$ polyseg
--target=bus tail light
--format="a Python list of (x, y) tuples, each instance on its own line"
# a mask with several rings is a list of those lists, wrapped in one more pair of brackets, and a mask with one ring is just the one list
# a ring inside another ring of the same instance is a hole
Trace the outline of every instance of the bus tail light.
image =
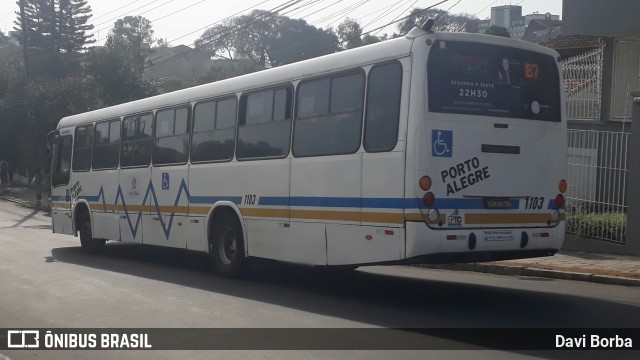
[(559, 189), (560, 193), (565, 193), (567, 191), (568, 185), (567, 181), (565, 179), (561, 179), (559, 183)]
[(555, 204), (557, 208), (563, 208), (565, 204), (565, 199), (563, 195), (562, 194), (558, 194), (555, 199)]
[(429, 192), (427, 192), (423, 197), (423, 204), (427, 207), (431, 207), (435, 202), (435, 197), (433, 193)]
[(557, 209), (553, 209), (552, 211), (551, 209), (550, 218), (551, 222), (556, 223), (558, 222), (560, 218), (560, 214), (558, 210)]
[(424, 177), (420, 178), (419, 183), (420, 188), (424, 191), (428, 191), (430, 190), (432, 185), (432, 181), (430, 177), (428, 176), (422, 176)]

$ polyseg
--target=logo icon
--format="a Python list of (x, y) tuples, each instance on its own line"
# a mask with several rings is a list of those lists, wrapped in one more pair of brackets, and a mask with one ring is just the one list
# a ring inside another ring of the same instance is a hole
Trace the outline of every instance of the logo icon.
[(170, 180), (169, 173), (164, 172), (163, 174), (162, 172), (162, 189), (167, 190), (165, 189), (169, 189), (170, 185)]
[(135, 190), (137, 185), (137, 181), (136, 178), (133, 178), (132, 181), (132, 189)]
[(437, 157), (452, 157), (453, 137), (453, 132), (448, 130), (432, 130), (432, 156)]
[(39, 330), (8, 330), (7, 338), (8, 340), (7, 348), (39, 348)]
[(462, 224), (462, 218), (458, 209), (455, 209), (452, 213), (452, 214), (447, 217), (447, 224), (450, 226), (461, 226)]

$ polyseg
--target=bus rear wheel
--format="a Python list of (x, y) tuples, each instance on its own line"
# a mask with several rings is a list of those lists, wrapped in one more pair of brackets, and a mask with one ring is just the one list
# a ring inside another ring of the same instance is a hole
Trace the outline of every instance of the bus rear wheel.
[(244, 240), (241, 227), (237, 217), (227, 213), (218, 217), (214, 222), (212, 231), (211, 246), (211, 253), (214, 267), (219, 274), (228, 277), (238, 277), (244, 274), (246, 267), (246, 259), (244, 255)]
[(98, 254), (103, 250), (105, 243), (105, 239), (97, 239), (93, 238), (92, 231), (92, 227), (91, 220), (89, 216), (85, 216), (82, 221), (80, 227), (80, 231), (79, 235), (82, 249), (85, 253), (92, 254)]

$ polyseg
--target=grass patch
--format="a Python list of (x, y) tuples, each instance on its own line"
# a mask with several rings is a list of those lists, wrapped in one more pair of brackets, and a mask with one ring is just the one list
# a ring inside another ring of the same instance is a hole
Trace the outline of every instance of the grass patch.
[(608, 212), (600, 213), (588, 212), (581, 208), (577, 208), (567, 213), (567, 232), (582, 236), (608, 240), (618, 242), (625, 242), (627, 230), (627, 214), (622, 212)]

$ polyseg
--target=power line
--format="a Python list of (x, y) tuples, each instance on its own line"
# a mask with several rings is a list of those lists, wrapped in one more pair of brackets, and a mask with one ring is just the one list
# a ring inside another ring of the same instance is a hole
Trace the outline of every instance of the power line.
[(183, 38), (193, 34), (199, 31), (206, 29), (223, 21), (231, 18), (248, 10), (250, 10), (271, 0), (265, 0), (255, 5), (240, 11), (236, 13), (217, 21), (195, 30), (191, 32), (169, 41), (169, 43)]
[(171, 13), (160, 17), (150, 21), (152, 23), (165, 18), (173, 15), (188, 9), (197, 5), (201, 3), (207, 1), (205, 0), (201, 0), (197, 2), (187, 6), (179, 10), (175, 11)]
[(15, 13), (18, 8), (19, 7), (16, 7), (3, 17), (2, 16), (2, 20), (1, 18), (0, 21), (4, 21), (8, 16), (14, 13)]
[[(303, 0), (290, 0), (269, 10), (263, 15), (270, 16), (275, 16), (278, 12), (286, 9), (302, 1)], [(268, 0), (262, 2), (235, 14), (229, 16), (188, 34), (182, 36), (182, 37), (171, 40), (169, 43), (192, 34), (205, 28), (210, 27), (227, 19), (229, 19), (247, 10), (257, 7)], [(189, 50), (177, 53), (164, 59), (163, 61), (155, 64), (153, 62), (163, 57), (158, 57), (150, 60), (151, 65), (145, 67), (145, 69), (162, 64), (175, 57), (189, 53), (193, 51), (193, 49), (189, 49)], [(223, 37), (218, 33), (209, 36), (202, 42), (198, 46), (203, 46), (211, 43)], [(255, 18), (253, 22), (246, 24), (241, 24), (239, 28), (231, 29), (235, 32), (241, 31), (251, 26), (261, 20), (260, 16)], [(197, 44), (200, 39), (198, 39), (188, 46), (193, 46)]]
[(102, 18), (106, 16), (122, 9), (139, 1), (141, 0), (134, 0), (118, 8), (108, 12), (104, 14), (97, 17), (93, 18), (94, 21), (98, 19)]
[[(419, 0), (416, 0), (397, 16), (390, 22), (393, 23), (398, 19), (399, 15), (400, 16), (413, 7)], [(378, 34), (382, 29), (380, 29), (374, 34), (372, 35), (374, 36)]]
[[(172, 56), (167, 57), (160, 62), (153, 65), (153, 61), (162, 58), (160, 57), (151, 60), (151, 65), (145, 67), (145, 69), (162, 64), (175, 57), (187, 54), (193, 51), (193, 49), (189, 49), (189, 50), (177, 53)], [(373, 32), (384, 28), (388, 26), (406, 19), (413, 15), (418, 15), (416, 14), (410, 14), (408, 15), (366, 32), (360, 34), (360, 36), (369, 34)], [(210, 44), (210, 43), (223, 37), (219, 32), (218, 34), (213, 34), (205, 41), (199, 44), (199, 46)], [(255, 19), (254, 21), (248, 24), (244, 24), (238, 28), (230, 29), (235, 32), (241, 31), (251, 26), (259, 21), (259, 19)], [(281, 11), (294, 5), (300, 2), (300, 0), (296, 1), (290, 1), (280, 6), (282, 8), (277, 11)], [(420, 13), (440, 5), (449, 1), (450, 0), (442, 0), (442, 1), (421, 10)], [(269, 16), (277, 16), (277, 12), (272, 9), (266, 12), (273, 14)], [(353, 37), (338, 43), (340, 45), (354, 39), (356, 37)], [(319, 54), (329, 49), (330, 48), (318, 49)], [(195, 41), (191, 46), (196, 44)], [(277, 7), (273, 9), (279, 8)]]

